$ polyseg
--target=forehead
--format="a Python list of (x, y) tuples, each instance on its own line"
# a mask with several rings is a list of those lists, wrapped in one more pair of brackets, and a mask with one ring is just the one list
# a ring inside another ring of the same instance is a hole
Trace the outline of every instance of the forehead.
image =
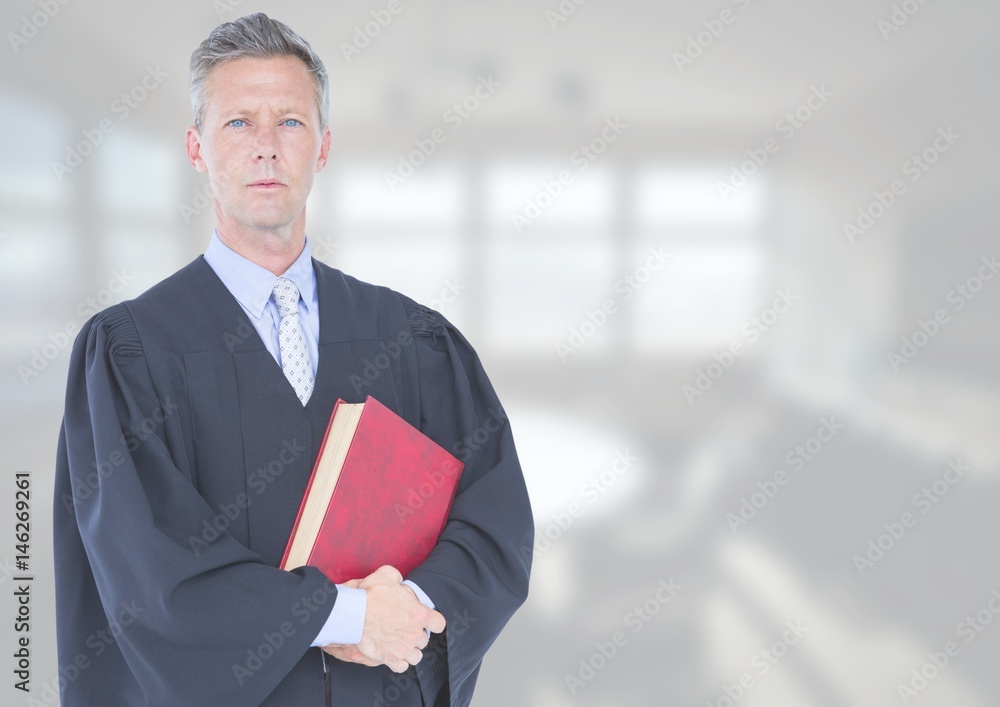
[(214, 67), (210, 72), (206, 81), (209, 105), (221, 110), (261, 103), (261, 99), (278, 100), (308, 108), (309, 103), (315, 105), (315, 83), (303, 60), (293, 56), (267, 58), (243, 57), (226, 61)]

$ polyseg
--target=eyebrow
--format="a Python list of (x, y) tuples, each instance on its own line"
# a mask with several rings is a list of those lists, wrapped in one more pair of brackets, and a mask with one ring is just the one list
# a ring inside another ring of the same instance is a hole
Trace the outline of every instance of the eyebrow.
[[(223, 109), (222, 114), (227, 115), (236, 114), (249, 115), (257, 113), (258, 109), (249, 108), (245, 106), (237, 106)], [(310, 111), (307, 109), (292, 107), (281, 107), (275, 110), (275, 114), (287, 114), (291, 113), (308, 116)]]

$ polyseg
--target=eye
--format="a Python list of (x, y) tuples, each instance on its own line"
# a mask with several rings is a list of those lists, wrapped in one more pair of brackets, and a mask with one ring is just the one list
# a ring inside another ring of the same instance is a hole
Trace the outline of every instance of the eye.
[(286, 120), (282, 122), (285, 124), (294, 123), (293, 127), (303, 124), (298, 120), (296, 119), (286, 119)]
[(242, 125), (236, 125), (237, 123), (241, 124), (245, 124), (246, 121), (242, 119), (235, 119), (228, 122), (227, 125), (234, 127), (242, 127)]

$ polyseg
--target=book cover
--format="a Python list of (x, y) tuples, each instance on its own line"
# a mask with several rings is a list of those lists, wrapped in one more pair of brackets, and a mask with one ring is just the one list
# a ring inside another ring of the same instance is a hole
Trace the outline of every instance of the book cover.
[(429, 555), (446, 523), (464, 463), (370, 395), (361, 403), (336, 402), (280, 566), (287, 570), (304, 565), (317, 566), (336, 584), (364, 577), (386, 563), (397, 568), (404, 577)]

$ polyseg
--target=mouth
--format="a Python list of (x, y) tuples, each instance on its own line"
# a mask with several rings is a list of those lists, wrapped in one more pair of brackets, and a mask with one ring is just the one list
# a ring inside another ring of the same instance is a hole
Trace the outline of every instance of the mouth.
[(278, 180), (271, 179), (262, 179), (248, 185), (250, 187), (264, 189), (274, 189), (286, 186)]

